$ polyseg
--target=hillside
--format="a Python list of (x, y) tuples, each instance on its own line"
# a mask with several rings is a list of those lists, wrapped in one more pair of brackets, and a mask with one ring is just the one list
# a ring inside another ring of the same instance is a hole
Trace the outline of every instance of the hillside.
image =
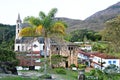
[(114, 18), (120, 14), (120, 2), (118, 3), (117, 3), (111, 6), (104, 10), (100, 11), (96, 13), (84, 20), (86, 25), (86, 22), (88, 24), (90, 24), (86, 26), (89, 26), (87, 28), (95, 30), (100, 30), (104, 28), (105, 27), (104, 24), (106, 21), (111, 19)]
[(9, 39), (11, 39), (15, 34), (15, 25), (10, 25), (0, 24), (0, 43), (3, 41), (9, 41)]
[(69, 26), (67, 30), (67, 32), (69, 32), (79, 29), (85, 29), (86, 28), (87, 29), (98, 30), (96, 31), (101, 30), (105, 27), (104, 24), (106, 21), (111, 19), (114, 18), (120, 14), (120, 2), (117, 3), (105, 9), (94, 14), (82, 21), (83, 20), (79, 20), (64, 18), (58, 18), (60, 19), (66, 22), (67, 22), (67, 23)]

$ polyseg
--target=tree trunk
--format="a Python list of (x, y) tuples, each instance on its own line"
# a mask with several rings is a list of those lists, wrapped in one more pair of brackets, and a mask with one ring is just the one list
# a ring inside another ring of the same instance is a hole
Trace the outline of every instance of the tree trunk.
[(43, 50), (45, 50), (44, 57), (45, 61), (44, 62), (44, 73), (47, 74), (47, 63), (46, 65), (47, 59), (47, 37), (45, 37), (44, 45), (45, 49)]

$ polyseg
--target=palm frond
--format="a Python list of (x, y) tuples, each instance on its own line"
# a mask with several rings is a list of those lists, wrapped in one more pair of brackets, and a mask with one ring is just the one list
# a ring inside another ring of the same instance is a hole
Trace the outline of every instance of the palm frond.
[(40, 11), (39, 14), (40, 19), (44, 19), (46, 16), (44, 12)]
[(40, 19), (32, 16), (29, 16), (25, 18), (24, 21), (25, 22), (26, 22), (34, 26), (37, 26), (41, 24), (41, 23)]
[(37, 36), (36, 32), (36, 28), (34, 27), (28, 27), (24, 28), (20, 31), (19, 36), (24, 37), (30, 37)]
[(65, 28), (66, 28), (64, 24), (59, 21), (55, 23), (51, 29), (51, 32), (63, 35), (65, 34)]
[(52, 10), (48, 13), (48, 17), (52, 17), (51, 18), (55, 17), (55, 15), (57, 12), (57, 8), (55, 8), (51, 9)]

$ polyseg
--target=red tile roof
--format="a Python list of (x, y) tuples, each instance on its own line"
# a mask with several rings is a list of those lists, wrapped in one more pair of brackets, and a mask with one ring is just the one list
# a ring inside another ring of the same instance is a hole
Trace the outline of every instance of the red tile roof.
[(95, 53), (91, 55), (95, 56), (106, 59), (118, 59), (118, 57), (113, 56), (105, 54), (106, 53)]
[(79, 53), (89, 57), (92, 57), (92, 54), (99, 53), (97, 52), (85, 52), (81, 50), (79, 50)]
[(106, 59), (120, 59), (118, 57), (112, 56), (104, 53), (96, 52), (85, 52), (81, 50), (79, 50), (78, 53), (82, 54), (89, 57), (94, 57), (95, 56)]

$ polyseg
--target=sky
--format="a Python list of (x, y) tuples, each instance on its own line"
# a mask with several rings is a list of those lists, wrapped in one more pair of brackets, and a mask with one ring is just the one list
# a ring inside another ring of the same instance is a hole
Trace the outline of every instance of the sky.
[(57, 8), (58, 10), (57, 15), (56, 13), (56, 17), (64, 17), (74, 19), (78, 19), (83, 20), (92, 15), (96, 12), (103, 10), (112, 5), (120, 1), (118, 0), (0, 0), (0, 23), (13, 25), (16, 24), (17, 16), (18, 18), (18, 12), (20, 15), (22, 21), (25, 17), (29, 16), (33, 16), (38, 17), (39, 12), (42, 11), (46, 13), (46, 14), (53, 8)]

